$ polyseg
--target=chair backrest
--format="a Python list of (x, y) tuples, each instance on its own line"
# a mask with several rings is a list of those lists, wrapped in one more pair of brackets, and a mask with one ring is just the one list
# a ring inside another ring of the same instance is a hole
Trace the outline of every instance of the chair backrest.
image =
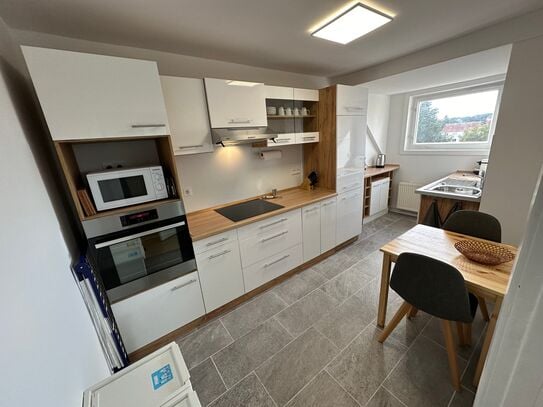
[(467, 210), (460, 210), (451, 214), (444, 224), (442, 228), (446, 230), (496, 242), (501, 242), (501, 226), (499, 221), (494, 216), (482, 212)]
[(400, 295), (408, 303), (429, 314), (446, 320), (466, 322), (472, 322), (473, 318), (470, 308), (470, 302), (464, 279), (457, 269), (441, 261), (422, 255), (411, 253), (402, 253), (398, 258), (390, 279), (390, 287)]

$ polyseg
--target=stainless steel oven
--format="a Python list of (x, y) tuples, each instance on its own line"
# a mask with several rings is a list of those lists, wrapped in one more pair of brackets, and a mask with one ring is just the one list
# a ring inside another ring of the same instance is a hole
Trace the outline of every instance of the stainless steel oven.
[(196, 270), (193, 248), (182, 203), (176, 202), (161, 205), (151, 209), (119, 215), (96, 218), (83, 224), (89, 242), (89, 256), (100, 275), (111, 302), (116, 302), (135, 294)]

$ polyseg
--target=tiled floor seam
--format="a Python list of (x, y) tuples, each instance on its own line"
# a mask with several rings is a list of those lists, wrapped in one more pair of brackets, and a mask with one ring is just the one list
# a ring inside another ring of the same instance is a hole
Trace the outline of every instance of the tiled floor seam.
[(362, 407), (361, 405), (345, 388), (334, 376), (327, 371), (326, 372), (337, 385), (355, 402), (358, 406)]
[(206, 405), (209, 406), (214, 403), (223, 396), (230, 391), (237, 385), (242, 381), (247, 378), (250, 374), (254, 372), (256, 375), (256, 372), (252, 371), (246, 375), (234, 384), (233, 384), (231, 388), (226, 388), (226, 390)]
[[(380, 386), (381, 387), (384, 389), (395, 399), (401, 404), (406, 407), (410, 407), (401, 400), (388, 388), (384, 385), (384, 381)], [(371, 398), (366, 404), (366, 406), (371, 402)], [(453, 395), (454, 397), (454, 392)], [(375, 396), (375, 393), (374, 394)]]
[(256, 372), (256, 369), (253, 371), (257, 379), (260, 383), (264, 389), (266, 393), (270, 398), (275, 406), (278, 407), (277, 403), (276, 402), (273, 398), (264, 384), (261, 379)]
[(292, 339), (289, 343), (293, 341), (292, 340), (296, 339), (296, 336), (289, 331), (279, 320), (280, 319), (273, 317), (272, 317), (287, 333)]

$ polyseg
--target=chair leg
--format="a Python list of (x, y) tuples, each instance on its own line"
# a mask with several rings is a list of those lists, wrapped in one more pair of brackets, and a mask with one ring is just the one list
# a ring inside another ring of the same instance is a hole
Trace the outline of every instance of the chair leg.
[(486, 303), (485, 298), (480, 296), (477, 296), (477, 298), (482, 315), (484, 319), (484, 320), (488, 322), (490, 319), (487, 306)]
[(444, 334), (445, 341), (448, 357), (451, 379), (452, 384), (456, 391), (461, 391), (460, 382), (460, 378), (456, 355), (455, 347), (452, 329), (452, 325), (451, 321), (445, 320), (441, 320), (443, 334)]
[(470, 323), (464, 323), (463, 332), (464, 330), (464, 344), (467, 346), (471, 346), (472, 330), (472, 324)]
[(378, 340), (382, 344), (403, 318), (409, 311), (411, 306), (408, 302), (403, 302), (399, 309), (388, 324), (385, 327), (383, 331)]
[(456, 322), (457, 330), (458, 342), (459, 346), (464, 346), (465, 344), (465, 333), (464, 329), (463, 324), (462, 322)]
[(409, 319), (413, 318), (417, 315), (418, 309), (416, 307), (412, 306), (411, 307), (409, 311), (407, 316)]

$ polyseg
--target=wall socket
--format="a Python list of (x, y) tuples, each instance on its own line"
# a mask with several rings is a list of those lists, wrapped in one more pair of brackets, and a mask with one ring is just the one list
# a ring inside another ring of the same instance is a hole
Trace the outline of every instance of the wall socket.
[(188, 186), (183, 189), (183, 195), (189, 197), (189, 196), (193, 196), (193, 191), (192, 187)]

